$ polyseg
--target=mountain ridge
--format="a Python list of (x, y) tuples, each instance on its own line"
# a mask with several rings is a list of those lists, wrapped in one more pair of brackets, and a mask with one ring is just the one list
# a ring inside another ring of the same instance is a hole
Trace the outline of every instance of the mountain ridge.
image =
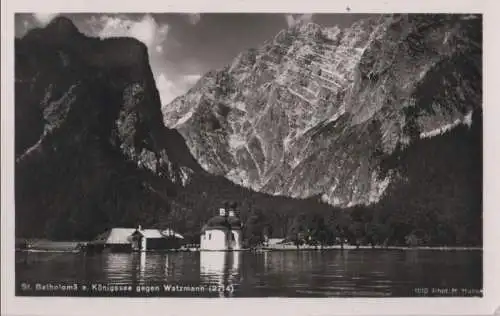
[[(312, 23), (298, 25), (282, 31), (258, 48), (241, 53), (226, 67), (206, 74), (186, 94), (163, 106), (164, 121), (167, 126), (178, 129), (185, 139), (191, 152), (205, 170), (213, 174), (222, 175), (236, 183), (262, 192), (303, 198), (320, 194), (330, 204), (344, 206), (377, 202), (381, 197), (390, 178), (378, 180), (374, 152), (390, 155), (400, 143), (408, 144), (409, 139), (428, 134), (455, 121), (464, 122), (473, 110), (481, 107), (481, 20), (479, 16), (459, 15), (382, 15), (356, 22), (349, 29), (324, 28)], [(381, 134), (375, 139), (362, 131), (371, 130), (374, 123)], [(327, 135), (332, 128), (338, 132), (356, 136), (335, 138)], [(356, 155), (366, 161), (353, 168), (349, 158)], [(333, 170), (338, 167), (345, 170), (357, 169), (355, 173), (343, 174)], [(342, 162), (330, 164), (327, 154)], [(367, 148), (353, 147), (352, 143), (363, 143)], [(309, 176), (314, 169), (318, 169), (317, 175)], [(435, 90), (439, 85), (444, 91)], [(362, 165), (372, 166), (366, 170)], [(456, 82), (461, 85), (455, 90)]]

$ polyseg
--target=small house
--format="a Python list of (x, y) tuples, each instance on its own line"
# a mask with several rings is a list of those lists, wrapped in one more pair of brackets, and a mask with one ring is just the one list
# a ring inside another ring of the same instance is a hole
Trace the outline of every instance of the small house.
[(267, 237), (266, 236), (264, 245), (269, 247), (279, 245), (284, 243), (285, 242), (285, 238), (269, 238)]
[(200, 240), (200, 250), (226, 251), (235, 250), (241, 250), (242, 236), (242, 229), (240, 220), (232, 210), (228, 212), (222, 207), (219, 211), (219, 215), (212, 217), (202, 228)]
[(124, 252), (133, 251), (148, 251), (174, 249), (180, 248), (183, 238), (183, 236), (169, 229), (165, 230), (153, 229), (143, 229), (140, 225), (136, 228), (113, 228), (102, 234), (93, 242), (97, 244), (101, 244), (112, 251)]

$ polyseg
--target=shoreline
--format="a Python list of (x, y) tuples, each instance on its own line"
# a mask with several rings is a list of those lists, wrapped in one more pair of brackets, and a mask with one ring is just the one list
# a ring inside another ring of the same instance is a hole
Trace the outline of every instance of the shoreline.
[(456, 250), (465, 251), (472, 251), (483, 250), (483, 247), (473, 246), (463, 247), (457, 246), (452, 247), (444, 246), (418, 246), (414, 247), (402, 246), (389, 246), (385, 247), (379, 246), (371, 247), (373, 246), (362, 246), (344, 245), (342, 248), (339, 244), (334, 246), (315, 247), (313, 246), (302, 246), (298, 248), (295, 246), (275, 246), (258, 248), (267, 251), (278, 251), (282, 250), (289, 251), (294, 250), (298, 251), (307, 250), (421, 250), (458, 251)]
[[(287, 246), (275, 246), (250, 249), (242, 249), (237, 252), (253, 252), (255, 253), (273, 251), (317, 251), (340, 250), (366, 250), (381, 251), (388, 250), (411, 251), (417, 250), (424, 251), (482, 251), (484, 247), (441, 247), (437, 246), (433, 247), (427, 246), (412, 247), (396, 246), (379, 247), (346, 245), (342, 248), (340, 245), (322, 247), (304, 246), (298, 247), (285, 245)], [(57, 247), (40, 248), (35, 247), (27, 249), (15, 249), (16, 252), (31, 253), (85, 253), (85, 250), (77, 249), (57, 249)], [(167, 249), (159, 251), (147, 251), (144, 253), (156, 253), (179, 252), (200, 252), (205, 251), (198, 248), (182, 248), (178, 249)], [(234, 250), (230, 250), (228, 251), (215, 251), (218, 252), (230, 252)]]
[[(245, 248), (237, 251), (250, 251), (254, 252), (275, 251), (315, 251), (338, 250), (372, 250), (376, 251), (385, 250), (390, 250), (409, 251), (413, 250), (440, 251), (483, 251), (483, 246), (416, 246), (412, 247), (406, 246), (382, 246), (358, 245), (344, 244), (342, 248), (341, 244), (322, 246), (302, 245), (298, 247), (296, 245), (288, 244), (276, 244), (265, 246), (261, 246), (254, 248)], [(82, 253), (86, 252), (85, 246), (91, 242), (79, 241), (62, 241), (40, 240), (31, 240), (28, 247), (18, 247), (21, 245), (15, 247), (16, 252), (37, 252)], [(199, 247), (195, 247), (191, 244), (185, 245), (175, 249), (164, 249), (156, 251), (145, 251), (148, 252), (192, 252), (203, 251)]]

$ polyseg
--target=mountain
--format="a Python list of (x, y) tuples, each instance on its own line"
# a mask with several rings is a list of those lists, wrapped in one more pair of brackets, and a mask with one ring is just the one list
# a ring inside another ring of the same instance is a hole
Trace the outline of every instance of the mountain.
[(341, 207), (363, 204), (372, 204), (381, 200), (391, 184), (399, 183), (407, 176), (394, 167), (386, 173), (381, 168), (385, 161), (417, 140), (438, 136), (462, 125), (470, 127), (473, 113), (481, 112), (482, 92), (482, 21), (479, 15), (383, 15), (359, 21), (346, 29), (324, 28), (312, 23), (298, 25), (282, 31), (260, 47), (242, 53), (228, 66), (208, 73), (187, 93), (162, 108), (165, 125), (179, 131), (185, 139), (191, 153), (205, 170), (212, 174), (223, 176), (236, 183), (260, 192), (297, 198), (320, 197), (324, 202)]
[[(389, 16), (363, 21), (346, 30), (322, 29), (310, 23), (283, 31), (263, 47), (241, 54), (231, 66), (207, 74), (185, 95), (162, 109), (144, 44), (132, 38), (97, 39), (83, 36), (67, 18), (58, 17), (42, 29), (34, 29), (15, 42), (15, 231), (16, 237), (67, 240), (89, 240), (110, 227), (169, 227), (184, 234), (189, 242), (198, 242), (200, 229), (221, 205), (236, 207), (244, 224), (244, 242), (257, 244), (264, 236), (296, 238), (307, 233), (324, 243), (334, 242), (336, 237), (348, 238), (352, 242), (402, 244), (415, 236), (426, 245), (480, 245), (482, 241), (482, 140), (480, 20), (473, 16), (416, 16)], [(304, 53), (312, 56), (310, 63), (299, 64)], [(331, 75), (343, 73), (345, 82)]]
[[(132, 38), (99, 39), (82, 35), (69, 19), (59, 16), (44, 28), (34, 29), (15, 41), (15, 203), (16, 236), (26, 238), (47, 238), (59, 240), (89, 240), (111, 227), (134, 227), (140, 223), (145, 227), (171, 227), (197, 242), (197, 235), (205, 222), (224, 204), (237, 202), (242, 219), (246, 219), (255, 208), (271, 210), (277, 214), (273, 220), (277, 228), (282, 220), (281, 214), (292, 215), (305, 208), (325, 210), (329, 208), (316, 201), (299, 201), (284, 197), (275, 197), (245, 189), (222, 177), (206, 173), (192, 156), (182, 136), (174, 129), (166, 128), (163, 123), (160, 99), (150, 67), (146, 45)], [(275, 231), (281, 235), (286, 234), (286, 225)]]
[(147, 47), (135, 39), (121, 38), (103, 40), (83, 36), (68, 18), (58, 17), (43, 29), (34, 29), (15, 43), (15, 86), (16, 224), (16, 234), (20, 236), (59, 236), (81, 238), (95, 235), (110, 224), (135, 225), (139, 222), (154, 223), (160, 215), (171, 209), (168, 193), (187, 184), (194, 174), (203, 171), (190, 154), (179, 132), (163, 127), (159, 96), (149, 65)]

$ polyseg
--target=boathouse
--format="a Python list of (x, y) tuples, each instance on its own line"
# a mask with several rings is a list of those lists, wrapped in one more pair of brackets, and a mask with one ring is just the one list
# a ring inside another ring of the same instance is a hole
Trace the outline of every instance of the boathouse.
[(236, 215), (234, 211), (227, 211), (222, 207), (219, 211), (219, 215), (212, 217), (202, 228), (200, 240), (200, 250), (224, 251), (235, 250), (241, 250), (242, 232), (241, 221)]
[(108, 248), (112, 251), (152, 251), (159, 250), (176, 249), (180, 247), (184, 238), (183, 236), (170, 229), (163, 230), (157, 229), (143, 229), (140, 225), (136, 228), (113, 228), (98, 236), (94, 242), (96, 244), (102, 244), (104, 248)]

